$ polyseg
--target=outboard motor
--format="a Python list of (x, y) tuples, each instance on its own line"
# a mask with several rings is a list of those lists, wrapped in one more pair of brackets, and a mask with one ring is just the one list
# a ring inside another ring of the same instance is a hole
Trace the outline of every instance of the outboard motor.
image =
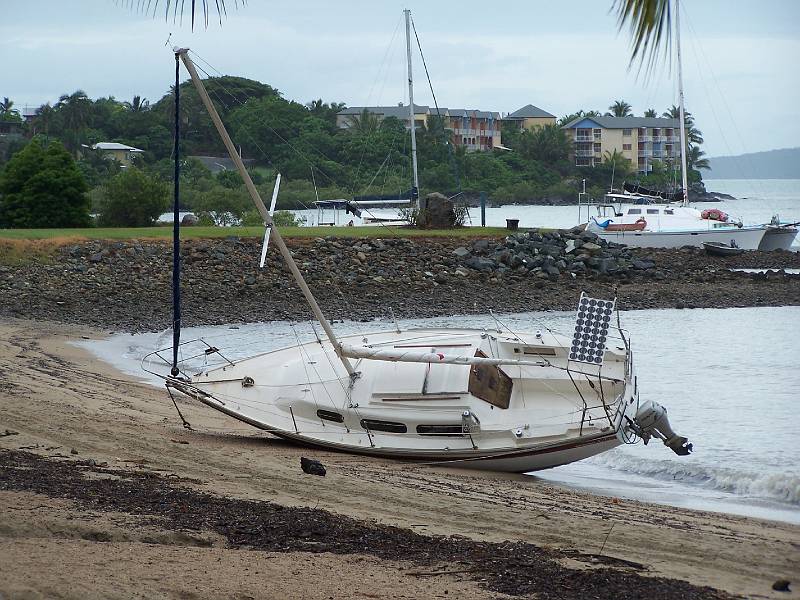
[(667, 409), (656, 402), (648, 401), (640, 406), (633, 420), (628, 419), (631, 430), (641, 437), (646, 446), (653, 436), (661, 440), (678, 455), (685, 456), (692, 452), (693, 446), (685, 437), (679, 436), (672, 430), (667, 415)]

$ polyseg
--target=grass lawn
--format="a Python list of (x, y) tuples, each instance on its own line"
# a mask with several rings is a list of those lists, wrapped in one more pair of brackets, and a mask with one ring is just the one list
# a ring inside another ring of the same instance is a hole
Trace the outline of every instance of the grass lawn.
[[(503, 236), (509, 232), (504, 228), (492, 228), (468, 227), (451, 230), (422, 230), (393, 227), (287, 227), (279, 228), (280, 233), (286, 238), (312, 238), (329, 236), (344, 237), (394, 238), (401, 237), (450, 237), (454, 238), (493, 237)], [(172, 226), (158, 226), (139, 228), (16, 229), (0, 229), (0, 240), (51, 240), (57, 243), (66, 243), (81, 239), (117, 239), (121, 240), (155, 238), (172, 239)], [(263, 237), (263, 227), (236, 227), (192, 226), (181, 228), (181, 238), (215, 238), (232, 236), (247, 237)]]
[[(119, 240), (146, 239), (158, 239), (169, 240), (172, 236), (172, 226), (158, 226), (141, 228), (13, 229), (0, 229), (0, 265), (23, 265), (33, 261), (48, 262), (60, 246), (88, 239)], [(278, 229), (286, 239), (305, 239), (328, 236), (385, 238), (414, 237), (428, 238), (432, 237), (451, 238), (500, 237), (509, 233), (503, 228), (485, 228), (475, 227), (450, 230), (421, 230), (392, 227), (283, 227)], [(229, 236), (248, 237), (263, 237), (263, 227), (210, 227), (193, 226), (181, 228), (181, 238), (220, 238)]]

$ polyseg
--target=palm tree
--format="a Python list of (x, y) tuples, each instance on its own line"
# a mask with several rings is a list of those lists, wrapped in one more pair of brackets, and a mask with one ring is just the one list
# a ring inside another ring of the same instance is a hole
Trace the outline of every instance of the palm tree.
[(670, 0), (614, 0), (612, 10), (616, 10), (620, 30), (627, 25), (631, 34), (631, 55), (629, 67), (638, 61), (640, 70), (643, 66), (647, 75), (651, 72), (661, 55), (668, 56), (672, 37)]
[(368, 135), (377, 130), (380, 125), (380, 119), (376, 114), (365, 109), (358, 115), (350, 115), (348, 118), (348, 129), (353, 132), (359, 135)]
[(581, 109), (574, 113), (566, 115), (558, 120), (557, 124), (560, 126), (566, 125), (568, 123), (578, 118), (589, 118), (602, 116), (600, 112), (595, 110), (585, 111)]
[[(221, 25), (223, 15), (227, 15), (227, 7), (224, 0), (191, 0), (190, 6), (190, 10), (192, 30), (194, 29), (196, 13), (203, 16), (205, 27), (208, 27), (209, 17), (212, 13), (209, 5), (215, 6), (218, 19)], [(185, 4), (185, 0), (165, 0), (165, 18), (169, 19), (171, 15), (174, 22), (179, 18), (179, 14), (182, 21)], [(124, 5), (135, 7), (135, 10), (142, 12), (149, 12), (152, 5), (152, 14), (155, 16), (159, 4), (159, 0), (133, 0), (135, 1), (123, 2)], [(234, 0), (234, 7), (238, 8), (238, 4), (245, 5), (247, 0)]]
[(698, 146), (694, 145), (689, 148), (687, 156), (687, 167), (690, 169), (705, 169), (710, 170), (711, 168), (708, 159), (704, 158), (705, 154)]
[(81, 135), (87, 124), (91, 105), (91, 101), (83, 90), (78, 90), (70, 95), (65, 94), (60, 97), (56, 107), (59, 113), (63, 116), (65, 128), (69, 134), (68, 146), (77, 155), (80, 144)]
[(14, 102), (7, 97), (4, 97), (2, 102), (0, 102), (0, 120), (17, 120), (20, 118), (19, 111), (13, 108)]
[(657, 113), (655, 109), (654, 108), (650, 108), (644, 112), (644, 117), (647, 118), (655, 118), (657, 117)]
[(128, 111), (136, 113), (148, 111), (150, 107), (150, 104), (148, 100), (138, 95), (134, 95), (131, 102), (124, 102), (123, 104)]
[(55, 116), (55, 110), (48, 102), (35, 110), (34, 133), (37, 127), (44, 132), (45, 136), (49, 136), (49, 131), (50, 127), (53, 123)]
[(609, 111), (608, 116), (621, 117), (632, 116), (631, 105), (623, 100), (617, 100), (609, 107)]

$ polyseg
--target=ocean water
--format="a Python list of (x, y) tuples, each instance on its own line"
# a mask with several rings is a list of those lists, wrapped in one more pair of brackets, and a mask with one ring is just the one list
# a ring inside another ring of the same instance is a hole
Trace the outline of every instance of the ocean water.
[[(749, 224), (768, 223), (775, 214), (784, 222), (800, 222), (800, 180), (726, 180), (720, 179), (706, 181), (706, 186), (709, 191), (725, 193), (738, 198), (716, 203), (701, 203), (696, 206), (719, 208), (737, 219)], [(486, 209), (486, 226), (506, 227), (506, 219), (520, 219), (519, 227), (539, 227), (570, 228), (587, 219), (585, 206), (581, 220), (577, 204), (569, 206), (547, 206), (509, 205)], [(398, 214), (397, 209), (369, 209), (363, 215), (394, 219)], [(294, 212), (306, 219), (309, 226), (319, 223), (320, 215), (316, 209)], [(471, 208), (469, 225), (481, 226), (480, 208)], [(339, 212), (338, 223), (345, 226), (352, 217), (355, 225), (361, 224), (361, 219)], [(330, 222), (333, 218), (333, 211), (325, 211), (323, 219)], [(800, 236), (793, 242), (796, 249), (800, 250)]]
[[(622, 314), (623, 327), (630, 330), (643, 400), (652, 399), (667, 407), (674, 431), (689, 438), (696, 451), (689, 457), (678, 457), (656, 440), (647, 445), (626, 445), (588, 460), (531, 475), (552, 483), (597, 493), (658, 503), (800, 523), (800, 456), (795, 423), (800, 376), (800, 307), (629, 311)], [(183, 331), (183, 341), (202, 337), (235, 359), (314, 338), (309, 323), (271, 322), (224, 327), (190, 328)], [(101, 341), (80, 342), (95, 354), (120, 369), (160, 386), (159, 380), (141, 371), (141, 360), (148, 352), (171, 345), (171, 331), (137, 335), (120, 334)], [(500, 321), (515, 331), (529, 331), (544, 327), (569, 333), (575, 316), (573, 312), (531, 313), (500, 315)], [(400, 321), (401, 326), (454, 326), (497, 327), (490, 314)], [(354, 333), (384, 329), (391, 324), (344, 322), (334, 325), (338, 333)]]

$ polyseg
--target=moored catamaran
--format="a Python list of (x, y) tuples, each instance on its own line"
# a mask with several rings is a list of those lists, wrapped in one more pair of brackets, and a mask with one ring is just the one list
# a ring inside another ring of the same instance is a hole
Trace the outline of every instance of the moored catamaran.
[[(210, 368), (192, 368), (179, 359), (180, 340), (179, 237), (175, 219), (174, 310), (172, 361), (158, 352), (152, 355), (171, 367), (164, 379), (168, 390), (175, 390), (214, 409), (280, 437), (318, 447), (372, 456), (441, 463), (472, 468), (517, 472), (545, 469), (577, 461), (626, 443), (657, 438), (679, 455), (691, 453), (692, 444), (672, 431), (664, 408), (654, 402), (641, 400), (630, 341), (615, 312), (615, 301), (581, 296), (572, 338), (546, 330), (523, 334), (499, 325), (492, 329), (441, 328), (399, 329), (339, 338), (319, 306), (251, 180), (195, 68), (187, 49), (176, 49), (176, 128), (179, 103), (178, 68), (182, 61), (265, 223), (267, 240), (272, 239), (324, 333), (311, 341)], [(176, 137), (175, 211), (178, 205), (178, 150)], [(212, 355), (220, 351), (208, 344), (201, 354)]]

